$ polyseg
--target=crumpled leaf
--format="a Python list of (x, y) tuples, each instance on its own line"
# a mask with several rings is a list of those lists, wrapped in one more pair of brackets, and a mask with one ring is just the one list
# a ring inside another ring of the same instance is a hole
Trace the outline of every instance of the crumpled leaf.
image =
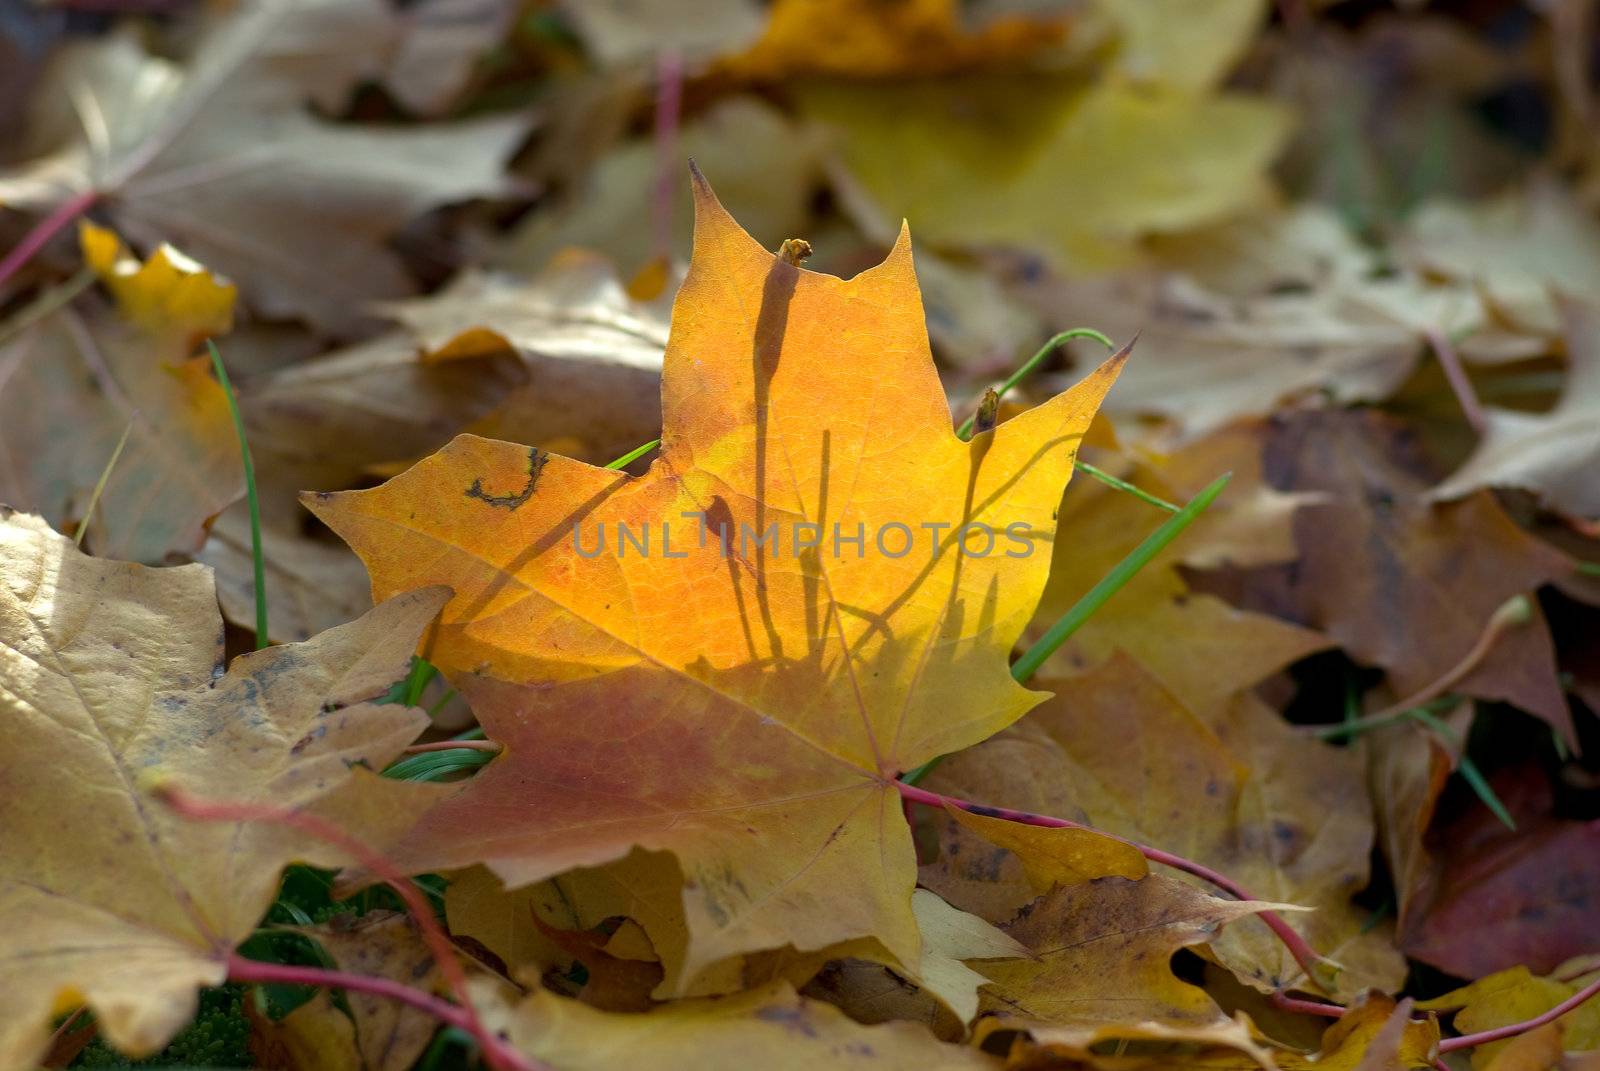
[[(500, 169), (527, 127), (522, 116), (399, 129), (337, 124), (314, 118), (305, 110), (306, 96), (335, 96), (372, 62), (363, 37), (324, 36), (325, 17), (359, 13), (360, 8), (295, 0), (290, 3), (255, 3), (210, 29), (188, 68), (146, 52), (127, 34), (72, 45), (60, 51), (45, 84), (33, 97), (31, 161), (0, 176), (0, 199), (12, 207), (46, 210), (79, 193), (95, 190), (124, 233), (149, 244), (172, 240), (239, 282), (255, 307), (272, 316), (304, 317), (323, 327), (348, 332), (366, 324), (364, 302), (408, 294), (413, 285), (385, 240), (404, 223), (431, 206), (506, 191)], [(85, 109), (98, 134), (86, 136), (73, 108)], [(310, 84), (292, 74), (328, 67), (333, 75), (313, 74)]]
[[(1557, 1006), (1595, 978), (1600, 963), (1592, 956), (1558, 966), (1549, 977), (1537, 977), (1523, 965), (1494, 973), (1444, 995), (1419, 1003), (1419, 1008), (1444, 1012), (1455, 1010), (1453, 1025), (1459, 1033), (1475, 1033), (1530, 1020)], [(1559, 1054), (1563, 1048), (1575, 1051), (1600, 1049), (1600, 1004), (1586, 1002), (1555, 1021), (1561, 1034), (1555, 1051)], [(1513, 1043), (1508, 1039), (1475, 1047), (1472, 1052), (1472, 1065), (1475, 1070), (1497, 1065), (1502, 1055)]]
[[(446, 580), (457, 593), (433, 637), (431, 655), (504, 748), (455, 802), (433, 813), (395, 849), (406, 866), (458, 867), (482, 860), (511, 885), (617, 859), (635, 846), (674, 853), (684, 872), (684, 906), (692, 939), (682, 975), (694, 975), (733, 954), (788, 945), (804, 950), (871, 935), (902, 964), (916, 963), (918, 942), (909, 901), (916, 870), (893, 776), (937, 755), (962, 748), (1000, 729), (1037, 702), (1007, 671), (1007, 653), (1032, 609), (1047, 567), (1052, 514), (1080, 438), (1119, 367), (1114, 358), (1075, 389), (965, 444), (956, 438), (931, 360), (906, 237), (882, 265), (846, 282), (795, 268), (753, 243), (700, 181), (695, 258), (675, 306), (663, 381), (664, 441), (644, 478), (599, 470), (524, 447), (465, 436), (376, 491), (306, 497), (308, 506), (363, 555), (378, 593)], [(1015, 526), (1016, 543), (983, 547), (981, 530), (958, 552), (948, 527), (936, 545), (925, 524)], [(618, 524), (651, 525), (654, 554), (618, 548)], [(899, 529), (928, 532), (920, 551), (897, 557)], [(853, 545), (832, 543), (858, 526), (870, 534), (858, 558)], [(713, 539), (696, 542), (696, 523), (682, 516), (699, 510)], [(795, 548), (795, 537), (824, 532), (829, 544)], [(739, 541), (742, 526), (777, 542)]]
[(60, 527), (81, 524), (90, 499), (125, 430), (128, 441), (106, 484), (87, 535), (87, 545), (106, 556), (158, 563), (174, 552), (194, 552), (204, 539), (203, 524), (244, 492), (243, 470), (225, 393), (209, 371), (209, 360), (192, 355), (200, 338), (225, 332), (232, 322), (235, 287), (166, 245), (140, 263), (110, 231), (85, 223), (79, 233), (85, 259), (115, 298), (114, 307), (89, 294), (29, 322), (25, 313), (18, 332), (0, 343), (0, 502), (38, 512)]
[(274, 896), (281, 866), (296, 860), (337, 867), (344, 853), (278, 825), (192, 822), (172, 814), (150, 793), (153, 783), (170, 781), (202, 796), (302, 808), (373, 837), (400, 831), (420, 805), (440, 799), (441, 792), (381, 779), (358, 766), (381, 770), (427, 723), (422, 711), (363, 703), (400, 676), (420, 634), (447, 595), (437, 588), (401, 595), (360, 620), (309, 642), (243, 655), (222, 675), (222, 628), (208, 569), (196, 565), (157, 570), (84, 556), (37, 517), (0, 510), (0, 715), (5, 718), (7, 743), (0, 756), (0, 930), (0, 957), (28, 968), (0, 973), (0, 1064), (27, 1067), (44, 1051), (52, 1015), (86, 1002), (110, 1043), (133, 1056), (155, 1052), (194, 1014), (197, 987), (221, 983), (227, 956), (254, 928)]
[[(1139, 90), (1111, 83), (1084, 89), (1078, 81), (1031, 75), (997, 75), (877, 86), (820, 83), (800, 92), (804, 113), (835, 128), (854, 188), (846, 190), (846, 205), (871, 233), (887, 233), (889, 221), (907, 217), (927, 241), (967, 247), (1001, 245), (1039, 251), (1062, 267), (1098, 271), (1136, 260), (1136, 239), (1152, 231), (1177, 231), (1214, 220), (1253, 202), (1262, 187), (1264, 171), (1288, 131), (1287, 115), (1272, 102), (1230, 93), (1201, 97), (1170, 90)], [(1071, 211), (1061, 211), (1062, 190), (1071, 190)]]
[(518, 1004), (480, 1005), (487, 1026), (505, 1031), (519, 1050), (563, 1071), (609, 1071), (621, 1067), (647, 1067), (655, 1071), (746, 1071), (753, 1053), (759, 1053), (763, 1067), (778, 1071), (814, 1071), (819, 1067), (858, 1071), (882, 1068), (894, 1071), (998, 1071), (1000, 1061), (968, 1047), (940, 1043), (920, 1025), (899, 1022), (868, 1026), (855, 1023), (832, 1005), (799, 997), (788, 984), (778, 983), (729, 997), (675, 1002), (645, 1014), (606, 1013), (538, 989)]
[[(1285, 916), (1316, 950), (1344, 965), (1339, 979), (1343, 996), (1374, 986), (1394, 989), (1404, 980), (1404, 964), (1384, 929), (1363, 934), (1370, 912), (1349, 902), (1367, 884), (1373, 827), (1359, 756), (1301, 737), (1254, 697), (1242, 696), (1214, 715), (1199, 716), (1126, 655), (1118, 654), (1104, 667), (1056, 687), (1059, 693), (1006, 732), (942, 763), (929, 779), (929, 787), (947, 794), (1076, 820), (1113, 834), (1171, 851), (1228, 875), (1255, 895), (1314, 909)], [(1261, 923), (1240, 921), (1210, 943), (1216, 959), (1262, 991), (1313, 987), (1276, 937)], [(944, 852), (955, 848), (957, 863), (983, 846), (972, 838), (945, 835)], [(1022, 857), (1028, 869), (1041, 865)], [(1025, 841), (1012, 850), (1030, 851)]]
[(1600, 481), (1594, 478), (1600, 458), (1600, 307), (1568, 298), (1558, 303), (1566, 335), (1569, 367), (1567, 383), (1558, 404), (1548, 412), (1536, 414), (1496, 408), (1486, 409), (1487, 429), (1468, 461), (1428, 495), (1432, 500), (1452, 500), (1486, 487), (1510, 487), (1533, 491), (1547, 504), (1569, 515), (1586, 518), (1600, 517)]
[(1218, 899), (1160, 874), (1134, 881), (1114, 876), (1056, 889), (1022, 910), (1004, 929), (1035, 952), (1036, 960), (987, 963), (980, 969), (995, 984), (983, 993), (983, 1008), (996, 1017), (986, 1026), (1027, 1029), (1036, 1042), (1081, 1052), (1102, 1041), (1122, 1039), (1186, 1040), (1234, 1047), (1268, 1062), (1243, 1021), (1229, 1019), (1204, 991), (1174, 976), (1169, 961), (1177, 950), (1206, 942), (1228, 924), (1274, 905)]

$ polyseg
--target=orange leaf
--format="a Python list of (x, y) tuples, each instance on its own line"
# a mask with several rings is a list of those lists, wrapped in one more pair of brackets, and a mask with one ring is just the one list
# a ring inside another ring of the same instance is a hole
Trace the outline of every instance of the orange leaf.
[(691, 940), (680, 982), (728, 955), (791, 944), (806, 950), (870, 934), (904, 964), (919, 954), (911, 901), (916, 865), (892, 777), (930, 758), (974, 744), (1015, 720), (1042, 698), (1011, 680), (1006, 659), (1037, 601), (1048, 569), (1056, 506), (1082, 436), (1122, 363), (1118, 355), (1070, 391), (968, 443), (957, 440), (931, 357), (906, 233), (882, 264), (848, 281), (805, 271), (761, 248), (732, 220), (697, 174), (695, 258), (676, 302), (663, 371), (664, 431), (660, 457), (640, 479), (506, 443), (465, 436), (377, 490), (306, 497), (308, 505), (364, 557), (379, 594), (440, 582), (454, 588), (430, 652), (506, 752), (395, 850), (413, 868), (456, 867), (484, 861), (512, 886), (622, 857), (635, 845), (678, 855)]

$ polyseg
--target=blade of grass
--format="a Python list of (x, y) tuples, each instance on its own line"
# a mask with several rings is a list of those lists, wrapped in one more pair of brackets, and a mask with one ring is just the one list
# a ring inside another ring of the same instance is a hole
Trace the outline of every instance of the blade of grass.
[(427, 686), (437, 674), (437, 668), (424, 657), (413, 655), (404, 686), (402, 697), (405, 706), (419, 706), (423, 693)]
[(1456, 746), (1460, 754), (1457, 771), (1478, 797), (1497, 819), (1514, 833), (1517, 829), (1515, 821), (1472, 759), (1465, 754), (1465, 747), (1459, 737), (1450, 726), (1426, 709), (1417, 708), (1408, 712), (1413, 719), (1421, 723)]
[(1114, 489), (1130, 494), (1144, 502), (1173, 513), (1181, 512), (1181, 507), (1169, 502), (1090, 464), (1080, 461), (1075, 461), (1075, 469), (1084, 473)]
[(224, 391), (240, 448), (246, 484), (246, 491), (251, 530), (255, 611), (256, 645), (258, 650), (269, 647), (268, 618), (259, 498), (252, 458), (239, 408), (218, 348), (212, 340), (206, 339), (214, 371)]
[(129, 420), (116, 445), (94, 488), (82, 519), (74, 535), (74, 545), (80, 548), (100, 499), (112, 473), (125, 447), (138, 416), (136, 412)]
[[(1054, 624), (1012, 667), (1012, 676), (1020, 683), (1025, 683), (1052, 653), (1056, 650), (1102, 606), (1194, 521), (1218, 496), (1231, 478), (1230, 472), (1216, 479), (1135, 548)], [(945, 756), (938, 756), (902, 776), (900, 780), (907, 785), (916, 785), (942, 761)]]
[(1012, 667), (1012, 676), (1020, 682), (1026, 682), (1050, 656), (1107, 601), (1186, 529), (1220, 494), (1231, 478), (1231, 472), (1217, 478), (1136, 547), (1053, 625)]
[(661, 441), (659, 438), (639, 446), (604, 466), (606, 469), (619, 470), (650, 451), (660, 445)]
[(444, 751), (428, 752), (407, 756), (390, 765), (382, 774), (387, 778), (410, 781), (433, 781), (453, 773), (479, 768), (495, 758), (498, 753), (474, 749), (461, 748)]
[[(1079, 338), (1093, 338), (1111, 350), (1115, 350), (1115, 345), (1106, 335), (1092, 328), (1075, 328), (1058, 333), (1051, 338), (1026, 362), (996, 389), (996, 394), (1002, 398), (1037, 368), (1060, 343)], [(968, 418), (957, 431), (958, 437), (965, 441), (972, 437), (976, 416)]]

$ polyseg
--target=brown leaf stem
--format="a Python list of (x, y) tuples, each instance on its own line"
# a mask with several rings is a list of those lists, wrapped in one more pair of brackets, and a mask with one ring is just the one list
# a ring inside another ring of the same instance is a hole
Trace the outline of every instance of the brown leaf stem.
[(33, 228), (0, 262), (0, 285), (6, 281), (22, 267), (61, 230), (89, 209), (100, 197), (99, 191), (91, 189), (77, 194), (63, 202)]
[(469, 740), (451, 739), (411, 745), (404, 748), (402, 754), (412, 754), (463, 749), (478, 750), (498, 753), (502, 748), (499, 743), (486, 740)]

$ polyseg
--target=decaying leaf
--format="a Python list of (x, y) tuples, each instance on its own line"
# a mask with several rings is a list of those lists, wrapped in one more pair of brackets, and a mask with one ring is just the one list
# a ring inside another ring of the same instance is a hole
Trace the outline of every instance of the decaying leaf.
[(403, 594), (356, 622), (307, 642), (242, 656), (222, 675), (222, 630), (209, 571), (197, 565), (158, 570), (83, 556), (37, 517), (5, 511), (0, 520), (0, 706), (8, 742), (0, 758), (0, 910), (9, 961), (28, 965), (0, 977), (0, 1064), (27, 1067), (45, 1049), (51, 1015), (87, 1003), (109, 1042), (135, 1056), (156, 1050), (193, 1015), (197, 987), (221, 982), (228, 953), (251, 932), (274, 896), (281, 866), (295, 860), (338, 866), (344, 853), (279, 825), (189, 822), (165, 809), (150, 791), (157, 782), (173, 782), (199, 795), (304, 808), (369, 835), (403, 829), (409, 815), (441, 793), (381, 779), (357, 766), (382, 769), (427, 723), (417, 709), (365, 704), (401, 674), (417, 639), (447, 595), (437, 588)]
[(232, 322), (235, 287), (166, 245), (140, 263), (111, 232), (86, 224), (79, 232), (85, 258), (114, 298), (114, 306), (90, 294), (29, 321), (27, 314), (0, 346), (0, 502), (38, 512), (60, 527), (84, 524), (87, 506), (125, 431), (128, 440), (107, 481), (91, 524), (86, 544), (102, 555), (159, 564), (171, 553), (191, 553), (203, 543), (205, 523), (244, 492), (243, 472), (226, 396), (195, 347), (203, 337), (224, 333)]
[(806, 950), (870, 935), (903, 965), (920, 955), (910, 902), (915, 863), (892, 777), (936, 755), (964, 748), (1021, 716), (1038, 698), (1009, 678), (1007, 656), (1042, 587), (1055, 506), (1081, 437), (1122, 362), (1114, 358), (1075, 389), (965, 444), (955, 437), (929, 352), (906, 236), (882, 265), (847, 282), (798, 269), (752, 242), (700, 180), (695, 257), (676, 304), (663, 374), (664, 444), (648, 475), (636, 479), (507, 443), (464, 437), (376, 491), (307, 497), (307, 504), (364, 557), (378, 594), (443, 581), (457, 592), (433, 638), (432, 655), (506, 750), (452, 802), (431, 813), (394, 851), (411, 867), (460, 866), (482, 860), (514, 886), (623, 856), (633, 846), (674, 852), (683, 871), (690, 942), (680, 985), (729, 955), (790, 944)]
[[(272, 315), (305, 317), (324, 327), (348, 331), (367, 322), (361, 307), (366, 301), (409, 294), (413, 284), (384, 241), (408, 219), (436, 205), (505, 191), (501, 168), (527, 124), (521, 116), (400, 129), (336, 124), (311, 117), (306, 97), (336, 98), (374, 63), (365, 32), (328, 32), (326, 21), (371, 9), (294, 0), (289, 3), (254, 3), (212, 27), (188, 68), (146, 52), (132, 36), (119, 34), (70, 46), (58, 53), (45, 87), (34, 95), (30, 131), (31, 162), (0, 175), (0, 196), (9, 206), (46, 210), (77, 194), (94, 191), (127, 235), (151, 243), (175, 241), (243, 286), (253, 305)], [(316, 71), (309, 84), (291, 74)]]

